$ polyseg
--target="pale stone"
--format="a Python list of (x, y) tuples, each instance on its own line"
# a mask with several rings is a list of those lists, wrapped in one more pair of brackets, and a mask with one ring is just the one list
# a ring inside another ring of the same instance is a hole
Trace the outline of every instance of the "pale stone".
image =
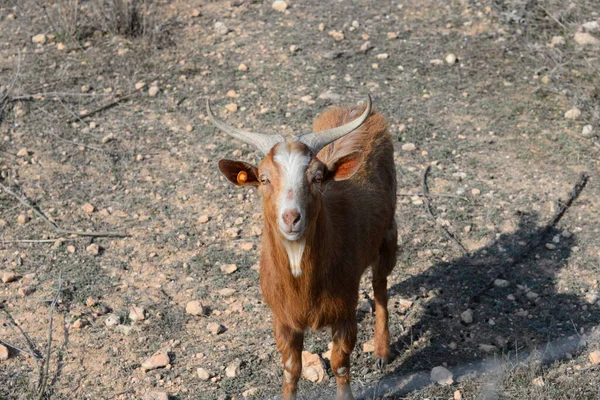
[(585, 32), (578, 32), (574, 34), (574, 39), (576, 43), (582, 46), (590, 45), (591, 46), (600, 46), (600, 40), (589, 33)]
[(210, 380), (211, 376), (210, 372), (203, 368), (197, 368), (197, 374), (200, 379), (204, 381)]
[(461, 320), (466, 324), (471, 324), (473, 321), (473, 311), (470, 309), (468, 309), (461, 313)]
[(204, 316), (208, 314), (208, 312), (206, 308), (200, 301), (196, 300), (192, 301), (191, 301), (186, 304), (186, 313), (195, 316)]
[(599, 365), (600, 363), (600, 350), (595, 350), (589, 354), (589, 358), (590, 362), (594, 365)]
[(343, 40), (345, 36), (344, 36), (343, 32), (332, 30), (328, 32), (328, 35), (334, 38), (335, 41), (341, 41)]
[(2, 274), (2, 282), (4, 283), (8, 283), (16, 281), (18, 277), (17, 274), (11, 271), (7, 271)]
[(416, 150), (416, 145), (412, 143), (406, 143), (402, 145), (402, 150), (408, 152)]
[(45, 34), (39, 34), (34, 36), (33, 36), (31, 40), (33, 44), (42, 44), (42, 45), (46, 43), (47, 38)]
[(325, 370), (325, 366), (323, 361), (318, 354), (313, 354), (307, 351), (302, 351), (302, 375), (307, 379), (312, 382), (318, 383), (322, 382), (327, 375)]
[(581, 115), (581, 110), (575, 107), (565, 112), (564, 117), (567, 119), (574, 120), (580, 117)]
[(94, 212), (95, 208), (91, 203), (85, 203), (85, 204), (81, 206), (82, 210), (87, 213), (90, 214)]
[(148, 95), (152, 97), (156, 96), (159, 92), (159, 90), (158, 86), (152, 86), (148, 91)]
[(236, 264), (224, 264), (220, 266), (220, 270), (225, 273), (227, 274), (231, 274), (237, 270), (238, 268)]
[(284, 1), (280, 0), (275, 0), (272, 4), (272, 8), (277, 11), (282, 12), (283, 12), (288, 8), (288, 4)]
[(100, 251), (100, 248), (98, 244), (92, 243), (86, 249), (87, 253), (91, 255), (98, 255)]
[(130, 320), (135, 321), (140, 321), (145, 320), (145, 308), (133, 305), (130, 308), (129, 316)]
[(452, 372), (442, 366), (437, 366), (432, 369), (430, 376), (431, 381), (439, 384), (443, 386), (447, 385), (451, 385), (454, 381)]
[(0, 361), (4, 361), (8, 359), (9, 357), (9, 349), (5, 346), (4, 345), (0, 345)]
[(445, 58), (446, 63), (449, 65), (453, 65), (456, 63), (457, 59), (456, 55), (452, 53), (449, 53)]
[(240, 359), (235, 359), (228, 365), (225, 371), (226, 376), (232, 378), (238, 376), (240, 372), (241, 366), (242, 363)]

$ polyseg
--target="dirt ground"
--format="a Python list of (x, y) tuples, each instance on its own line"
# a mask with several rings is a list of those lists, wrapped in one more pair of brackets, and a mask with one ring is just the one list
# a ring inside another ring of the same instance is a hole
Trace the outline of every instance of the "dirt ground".
[[(377, 111), (386, 116), (394, 141), (398, 183), (399, 258), (389, 283), (393, 361), (382, 373), (363, 348), (373, 334), (372, 292), (367, 274), (361, 287), (359, 339), (352, 358), (353, 388), (359, 398), (462, 399), (600, 399), (600, 368), (588, 355), (600, 347), (600, 209), (599, 161), (600, 149), (600, 10), (597, 0), (549, 0), (289, 1), (285, 11), (274, 10), (271, 1), (138, 1), (136, 15), (114, 8), (127, 0), (0, 1), (0, 275), (11, 282), (0, 282), (0, 340), (11, 346), (8, 359), (0, 361), (0, 399), (113, 399), (157, 398), (166, 392), (171, 399), (274, 398), (280, 391), (282, 372), (271, 331), (271, 317), (258, 288), (261, 214), (256, 190), (234, 188), (217, 172), (217, 160), (230, 157), (257, 164), (259, 153), (219, 132), (206, 121), (205, 100), (210, 98), (219, 117), (250, 130), (288, 135), (309, 132), (313, 118), (331, 104), (361, 101), (370, 93)], [(321, 384), (301, 379), (302, 398), (329, 398), (335, 391), (335, 381), (330, 370)], [(590, 175), (586, 187), (556, 225), (545, 229), (583, 173)], [(331, 336), (325, 331), (307, 334), (305, 350), (325, 354)], [(442, 365), (454, 373), (453, 385), (430, 384), (429, 371)], [(170, 356), (166, 367), (144, 371), (142, 363), (160, 349)], [(126, 237), (94, 237), (66, 234), (51, 225), (67, 230), (124, 232)], [(423, 206), (421, 179), (427, 165), (433, 220)], [(187, 303), (200, 299), (207, 315), (186, 314)], [(467, 250), (466, 255), (444, 235), (440, 225), (454, 234)], [(45, 221), (15, 197), (23, 198), (50, 219)], [(232, 363), (240, 365), (232, 378), (226, 370)], [(48, 347), (50, 315), (53, 323), (50, 353)], [(209, 379), (198, 377), (197, 368), (205, 368)]]

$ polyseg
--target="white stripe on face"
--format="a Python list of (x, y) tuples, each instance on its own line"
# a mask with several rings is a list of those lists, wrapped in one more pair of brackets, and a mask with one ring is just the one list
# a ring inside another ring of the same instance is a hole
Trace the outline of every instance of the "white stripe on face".
[(290, 149), (290, 145), (281, 143), (277, 148), (273, 159), (280, 167), (280, 175), (281, 186), (279, 195), (277, 200), (278, 218), (281, 218), (283, 214), (286, 210), (297, 210), (303, 218), (305, 210), (302, 209), (298, 200), (298, 194), (304, 182), (306, 170), (310, 162), (311, 158), (309, 155), (296, 149)]

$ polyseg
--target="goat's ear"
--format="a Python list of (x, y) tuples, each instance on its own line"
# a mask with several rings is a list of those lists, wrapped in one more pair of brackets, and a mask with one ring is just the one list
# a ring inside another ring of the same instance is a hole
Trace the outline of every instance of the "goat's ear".
[(218, 164), (219, 169), (226, 178), (236, 186), (259, 186), (258, 175), (258, 169), (252, 165), (242, 161), (236, 161), (224, 159), (221, 159)]
[(344, 156), (336, 160), (332, 165), (328, 167), (329, 172), (328, 177), (336, 181), (342, 181), (348, 179), (354, 175), (362, 164), (363, 160), (363, 155), (359, 152), (355, 152)]

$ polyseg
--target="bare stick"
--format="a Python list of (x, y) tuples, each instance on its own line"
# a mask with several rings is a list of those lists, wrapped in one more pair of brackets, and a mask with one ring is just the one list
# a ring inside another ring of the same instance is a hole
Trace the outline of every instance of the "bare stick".
[(431, 209), (429, 195), (429, 190), (427, 184), (427, 175), (430, 169), (430, 165), (427, 165), (422, 175), (422, 182), (421, 180), (424, 203), (428, 215), (432, 218), (435, 223), (456, 246), (460, 249), (464, 256), (468, 258), (468, 251), (462, 244), (454, 234), (450, 232), (447, 228), (438, 223), (437, 219)]
[(545, 237), (557, 224), (572, 204), (579, 196), (585, 187), (589, 178), (589, 174), (582, 173), (570, 193), (566, 202), (558, 201), (559, 208), (552, 218), (536, 236), (528, 241), (521, 251), (514, 257), (504, 262), (499, 263), (495, 267), (498, 271), (488, 284), (471, 297), (470, 302), (479, 301), (480, 297), (488, 290), (493, 287), (494, 281), (502, 276), (505, 271), (522, 260), (534, 249), (540, 245)]
[(38, 358), (34, 354), (20, 348), (14, 345), (0, 339), (0, 343), (4, 344), (4, 345), (22, 353), (32, 358)]
[(14, 319), (6, 308), (1, 308), (4, 313), (7, 317), (6, 324), (17, 336), (21, 335), (24, 339), (26, 344), (29, 351), (33, 356), (33, 357), (37, 359), (41, 359), (42, 357), (37, 349), (35, 345), (29, 336), (19, 325), (15, 323)]
[(69, 123), (75, 122), (77, 120), (82, 121), (83, 118), (86, 118), (116, 106), (120, 103), (131, 98), (132, 96), (136, 94), (137, 93), (133, 93), (128, 95), (127, 95), (114, 100), (102, 106), (83, 115), (76, 116), (76, 117), (77, 118), (66, 121)]
[(0, 183), (0, 187), (7, 193), (11, 195), (21, 203), (30, 209), (40, 218), (45, 222), (51, 226), (57, 233), (61, 234), (81, 236), (90, 237), (127, 237), (131, 235), (123, 232), (108, 231), (94, 232), (90, 232), (70, 230), (60, 228), (57, 224), (48, 219), (44, 214), (22, 197), (13, 192), (4, 185)]
[(62, 270), (60, 270), (58, 278), (58, 286), (54, 297), (50, 306), (49, 315), (49, 320), (48, 335), (46, 355), (43, 367), (38, 385), (38, 399), (40, 400), (44, 398), (47, 383), (49, 366), (50, 364), (52, 342), (53, 324), (53, 314), (56, 304), (61, 293), (62, 283)]
[(3, 113), (8, 102), (7, 98), (8, 99), (12, 90), (18, 79), (20, 74), (21, 60), (21, 53), (19, 49), (18, 52), (18, 57), (15, 76), (7, 88), (6, 92), (1, 101), (0, 102), (1, 106), (0, 113), (0, 118), (2, 117)]
[[(435, 193), (430, 193), (427, 195), (435, 197), (441, 197), (454, 198), (469, 202), (468, 198), (456, 195), (449, 194)], [(400, 197), (410, 197), (417, 196), (421, 197), (426, 195), (423, 193), (398, 193), (397, 196)]]
[(57, 241), (71, 241), (75, 239), (64, 238), (60, 237), (62, 238), (50, 239), (25, 239), (3, 240), (5, 239), (0, 240), (0, 244), (8, 244), (29, 243), (53, 243)]

